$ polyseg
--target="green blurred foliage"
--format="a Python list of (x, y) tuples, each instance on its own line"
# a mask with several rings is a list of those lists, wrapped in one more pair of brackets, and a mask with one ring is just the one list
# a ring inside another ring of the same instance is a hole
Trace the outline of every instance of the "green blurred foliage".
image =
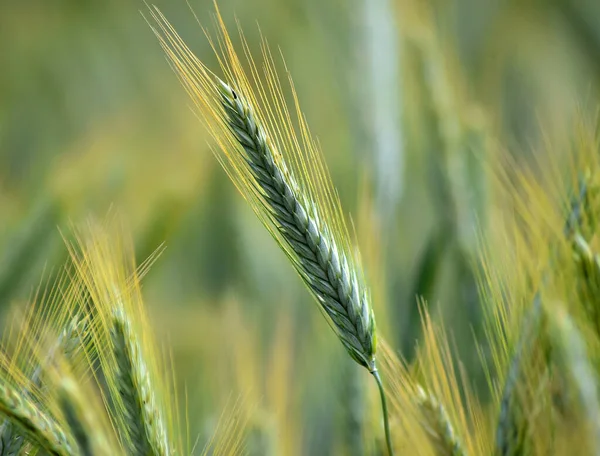
[[(142, 1), (4, 0), (0, 6), (0, 302), (3, 311), (27, 298), (66, 258), (59, 234), (74, 222), (116, 211), (131, 228), (139, 262), (165, 242), (166, 249), (145, 280), (144, 290), (160, 336), (172, 348), (178, 377), (188, 391), (191, 432), (199, 433), (218, 418), (223, 399), (245, 391), (225, 367), (245, 341), (228, 336), (223, 308), (233, 298), (245, 321), (252, 321), (258, 342), (248, 361), (257, 363), (254, 395), (260, 403), (270, 392), (267, 355), (276, 342), (277, 314), (291, 317), (291, 386), (274, 403), (287, 399), (299, 454), (330, 454), (347, 431), (339, 423), (340, 398), (330, 386), (349, 377), (347, 389), (363, 385), (338, 358), (345, 356), (284, 257), (247, 208), (210, 153), (208, 138), (141, 13), (147, 8)], [(439, 307), (462, 354), (472, 352), (471, 326), (477, 338), (480, 319), (472, 270), (478, 229), (485, 228), (487, 191), (480, 164), (491, 153), (511, 154), (517, 162), (534, 160), (546, 132), (560, 133), (570, 127), (577, 110), (597, 110), (600, 81), (600, 3), (590, 0), (429, 0), (220, 0), (221, 13), (233, 29), (236, 15), (252, 49), (258, 53), (261, 32), (274, 48), (280, 48), (292, 74), (308, 121), (320, 142), (346, 212), (361, 212), (362, 182), (370, 182), (372, 198), (387, 203), (371, 205), (372, 219), (381, 252), (378, 283), (384, 284), (386, 338), (410, 358), (419, 335), (417, 295), (425, 296), (431, 309)], [(185, 0), (155, 1), (202, 61), (215, 68), (217, 63)], [(211, 26), (213, 6), (209, 0), (189, 0), (202, 25)], [(282, 424), (270, 417), (253, 431), (258, 446)], [(387, 131), (374, 130), (373, 118), (394, 118)], [(378, 186), (382, 168), (391, 174), (394, 186)], [(411, 21), (411, 3), (426, 12), (419, 23)], [(392, 25), (392, 36), (377, 34), (375, 29)], [(389, 103), (373, 102), (382, 89)], [(373, 245), (357, 231), (360, 246)], [(391, 148), (384, 148), (387, 139), (395, 138)], [(468, 363), (477, 364), (471, 353)]]

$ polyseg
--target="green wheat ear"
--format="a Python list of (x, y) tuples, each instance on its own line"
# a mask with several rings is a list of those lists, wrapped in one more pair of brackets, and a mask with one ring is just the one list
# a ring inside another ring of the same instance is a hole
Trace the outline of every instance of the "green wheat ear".
[(290, 116), (271, 60), (267, 58), (265, 74), (260, 77), (253, 70), (254, 84), (262, 89), (253, 91), (223, 26), (220, 31), (218, 47), (225, 50), (226, 55), (221, 57), (224, 71), (231, 85), (214, 76), (185, 46), (161, 14), (152, 12), (162, 32), (156, 32), (174, 67), (199, 108), (200, 113), (220, 148), (217, 156), (235, 184), (283, 250), (317, 301), (351, 357), (370, 371), (375, 370), (375, 355), (376, 347), (375, 324), (370, 298), (356, 251), (351, 242), (339, 201), (319, 152), (310, 136), (301, 115), (297, 119), (300, 123), (300, 134), (291, 124)]
[(353, 264), (350, 252), (338, 244), (327, 221), (320, 217), (318, 202), (311, 200), (270, 144), (266, 131), (250, 105), (228, 85), (219, 80), (218, 85), (222, 98), (222, 105), (227, 115), (228, 125), (245, 152), (248, 165), (254, 177), (253, 185), (262, 190), (264, 200), (262, 209), (271, 216), (277, 233), (286, 244), (288, 254), (298, 272), (335, 327), (336, 333), (352, 358), (370, 371), (375, 370), (375, 357), (376, 341), (375, 322), (367, 288)]
[[(383, 386), (376, 367), (376, 330), (370, 295), (362, 269), (359, 255), (351, 240), (340, 203), (319, 149), (311, 136), (299, 106), (293, 86), (294, 106), (289, 110), (268, 46), (263, 41), (264, 71), (260, 73), (242, 37), (248, 61), (241, 64), (217, 8), (216, 18), (219, 26), (218, 43), (210, 42), (218, 55), (225, 81), (217, 77), (191, 52), (161, 13), (155, 8), (151, 13), (158, 26), (155, 32), (172, 65), (197, 107), (202, 119), (218, 145), (217, 157), (240, 192), (285, 253), (315, 299), (330, 325), (351, 357), (373, 374), (379, 387), (385, 416), (386, 439), (391, 454), (391, 444)], [(294, 121), (289, 111), (295, 112)], [(243, 69), (249, 66), (249, 75)]]

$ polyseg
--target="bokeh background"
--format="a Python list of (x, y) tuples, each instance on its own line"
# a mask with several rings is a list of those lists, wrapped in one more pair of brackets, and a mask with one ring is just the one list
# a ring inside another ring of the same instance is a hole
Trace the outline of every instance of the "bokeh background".
[[(130, 229), (140, 263), (164, 242), (167, 247), (143, 282), (145, 297), (159, 340), (172, 351), (180, 391), (186, 391), (191, 433), (203, 442), (212, 431), (225, 405), (242, 401), (253, 410), (247, 445), (252, 454), (364, 454), (374, 447), (363, 410), (379, 411), (368, 377), (346, 355), (283, 255), (238, 194), (210, 152), (210, 142), (142, 14), (148, 6), (135, 0), (3, 0), (0, 4), (0, 314), (3, 320), (67, 259), (60, 231), (91, 216), (101, 218), (116, 211)], [(570, 129), (578, 112), (597, 110), (600, 81), (600, 2), (587, 0), (219, 0), (220, 11), (232, 31), (237, 17), (251, 46), (258, 54), (261, 33), (284, 55), (313, 134), (318, 138), (344, 207), (352, 220), (373, 294), (379, 331), (409, 361), (420, 336), (418, 296), (423, 296), (438, 318), (446, 322), (459, 358), (476, 384), (484, 382), (473, 341), (481, 336), (481, 314), (474, 271), (479, 235), (488, 225), (491, 185), (482, 165), (491, 155), (511, 157), (516, 166), (534, 161), (551, 134), (555, 145)], [(185, 0), (155, 0), (160, 9), (203, 61), (216, 69), (216, 60)], [(208, 0), (188, 0), (203, 26), (212, 27), (214, 5)]]

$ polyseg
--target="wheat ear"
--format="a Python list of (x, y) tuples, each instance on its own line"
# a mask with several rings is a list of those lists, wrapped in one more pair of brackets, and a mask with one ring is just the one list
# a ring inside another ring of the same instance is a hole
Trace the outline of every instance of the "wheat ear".
[[(44, 370), (50, 365), (54, 364), (56, 360), (56, 351), (62, 352), (62, 356), (66, 359), (70, 361), (74, 359), (75, 355), (81, 344), (81, 335), (84, 330), (85, 321), (75, 317), (70, 320), (65, 328), (59, 336), (55, 344), (50, 350), (44, 362), (38, 365), (31, 376), (31, 385), (39, 389), (42, 385), (42, 378)], [(0, 429), (0, 456), (14, 456), (19, 455), (25, 444), (24, 436), (20, 434), (10, 420), (5, 420)], [(30, 392), (26, 390), (21, 393), (30, 398)]]
[(154, 30), (174, 69), (197, 106), (204, 121), (220, 148), (217, 156), (235, 184), (283, 250), (317, 301), (328, 322), (352, 358), (373, 375), (380, 390), (388, 448), (391, 454), (391, 447), (385, 393), (375, 364), (376, 342), (375, 322), (368, 289), (363, 276), (358, 253), (351, 244), (340, 203), (319, 150), (311, 136), (291, 84), (298, 127), (294, 126), (268, 45), (263, 41), (264, 74), (260, 75), (246, 42), (243, 48), (251, 71), (247, 73), (237, 55), (215, 2), (216, 17), (220, 32), (218, 44), (210, 40), (227, 81), (220, 80), (192, 53), (158, 9), (154, 8), (151, 12), (159, 27)]
[(335, 326), (340, 339), (353, 359), (371, 371), (375, 369), (375, 324), (366, 286), (359, 279), (360, 275), (351, 269), (351, 263), (346, 256), (344, 250), (338, 247), (325, 221), (319, 218), (319, 209), (315, 202), (308, 200), (280, 155), (274, 152), (264, 129), (248, 103), (227, 84), (218, 80), (222, 101), (231, 131), (245, 151), (247, 161), (256, 182), (262, 191), (264, 199), (280, 233), (295, 254), (291, 259), (303, 279)]
[(6, 384), (0, 382), (0, 413), (6, 416), (12, 425), (16, 426), (23, 435), (35, 442), (43, 449), (54, 456), (71, 456), (77, 454), (61, 428), (54, 420), (39, 409), (26, 394), (25, 395)]
[(169, 454), (168, 448), (166, 427), (163, 419), (157, 408), (149, 373), (138, 342), (127, 317), (122, 308), (116, 307), (114, 311), (110, 336), (113, 347), (116, 365), (117, 385), (123, 406), (124, 422), (127, 426), (127, 442), (129, 446), (128, 454), (143, 456), (165, 456)]
[(553, 341), (558, 347), (562, 356), (563, 362), (571, 377), (572, 384), (575, 388), (579, 404), (585, 415), (591, 442), (590, 454), (600, 454), (600, 399), (598, 395), (598, 381), (593, 365), (587, 352), (586, 342), (578, 327), (565, 309), (558, 304), (549, 308), (545, 309), (553, 331)]
[[(514, 396), (521, 374), (521, 367), (522, 359), (531, 346), (536, 340), (538, 336), (543, 316), (543, 308), (539, 290), (537, 291), (524, 319), (520, 336), (508, 370), (500, 401), (500, 408), (496, 433), (496, 447), (499, 455), (509, 455), (513, 450), (515, 433), (518, 426), (513, 421), (512, 410)], [(583, 176), (580, 180), (577, 194), (572, 197), (571, 202), (563, 229), (564, 236), (568, 239), (576, 238), (577, 228), (581, 222), (585, 201), (588, 195), (588, 187)], [(542, 284), (547, 280), (543, 277)]]
[[(336, 240), (326, 222), (319, 217), (319, 207), (315, 201), (311, 201), (296, 180), (280, 154), (274, 151), (260, 120), (254, 114), (252, 108), (233, 88), (219, 79), (218, 85), (229, 127), (246, 154), (246, 160), (257, 185), (262, 192), (262, 196), (276, 228), (293, 253), (288, 255), (300, 275), (315, 297), (335, 328), (335, 332), (350, 355), (356, 362), (365, 367), (374, 375), (380, 390), (383, 407), (387, 408), (383, 387), (375, 363), (376, 338), (374, 317), (367, 288), (361, 280), (361, 274), (352, 269), (352, 262), (347, 258), (343, 247), (336, 245)], [(391, 453), (391, 441), (387, 419), (387, 410), (385, 410), (386, 427), (386, 439)]]
[(36, 368), (31, 377), (31, 383), (38, 388), (42, 387), (43, 374), (45, 369), (56, 364), (57, 360), (57, 353), (69, 362), (73, 362), (77, 355), (78, 351), (82, 349), (83, 343), (83, 336), (86, 329), (87, 321), (85, 318), (73, 317), (69, 321), (61, 333), (46, 357), (45, 362), (39, 364)]
[(454, 429), (444, 407), (437, 399), (418, 385), (416, 397), (416, 402), (422, 418), (421, 424), (432, 441), (436, 450), (438, 455), (453, 456), (463, 456), (465, 453), (454, 431)]

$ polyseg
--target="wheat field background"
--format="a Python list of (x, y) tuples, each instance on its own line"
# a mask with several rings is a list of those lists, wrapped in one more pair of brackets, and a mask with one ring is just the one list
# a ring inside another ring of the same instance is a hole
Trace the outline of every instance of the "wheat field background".
[[(348, 357), (283, 252), (252, 213), (213, 155), (214, 140), (202, 126), (150, 26), (149, 6), (140, 1), (8, 0), (0, 1), (0, 321), (9, 329), (11, 316), (54, 280), (69, 255), (63, 236), (90, 218), (118, 217), (127, 228), (138, 265), (160, 248), (161, 253), (142, 280), (144, 303), (159, 344), (170, 350), (180, 403), (184, 403), (193, 454), (200, 454), (223, 413), (244, 413), (244, 452), (251, 455), (344, 455), (385, 454), (379, 395), (367, 372)], [(317, 138), (351, 231), (355, 231), (380, 337), (410, 367), (431, 336), (421, 324), (424, 315), (446, 332), (451, 361), (468, 380), (484, 411), (494, 400), (482, 359), (489, 348), (489, 328), (485, 319), (482, 264), (496, 246), (483, 246), (485, 236), (499, 226), (499, 213), (539, 214), (523, 224), (543, 219), (543, 187), (524, 191), (535, 195), (528, 210), (494, 197), (499, 186), (507, 189), (523, 169), (534, 177), (573, 166), (572, 149), (595, 149), (593, 134), (578, 143), (573, 136), (593, 123), (600, 103), (600, 3), (588, 0), (218, 0), (219, 10), (237, 46), (236, 19), (252, 54), (261, 55), (261, 36), (268, 41), (283, 75), (288, 69), (312, 134)], [(215, 5), (205, 0), (156, 0), (156, 4), (195, 54), (216, 73), (220, 66), (199, 24), (213, 30)], [(465, 453), (432, 446), (419, 452), (398, 442), (396, 454), (480, 454), (482, 446), (465, 443)], [(505, 264), (505, 275), (538, 271), (549, 254), (544, 250), (539, 261)], [(597, 366), (596, 338), (582, 329), (593, 366)], [(491, 177), (490, 164), (508, 163), (513, 176)], [(557, 316), (557, 331), (571, 320)], [(587, 240), (593, 251), (597, 237), (591, 231)], [(392, 434), (400, 425), (392, 413)]]

